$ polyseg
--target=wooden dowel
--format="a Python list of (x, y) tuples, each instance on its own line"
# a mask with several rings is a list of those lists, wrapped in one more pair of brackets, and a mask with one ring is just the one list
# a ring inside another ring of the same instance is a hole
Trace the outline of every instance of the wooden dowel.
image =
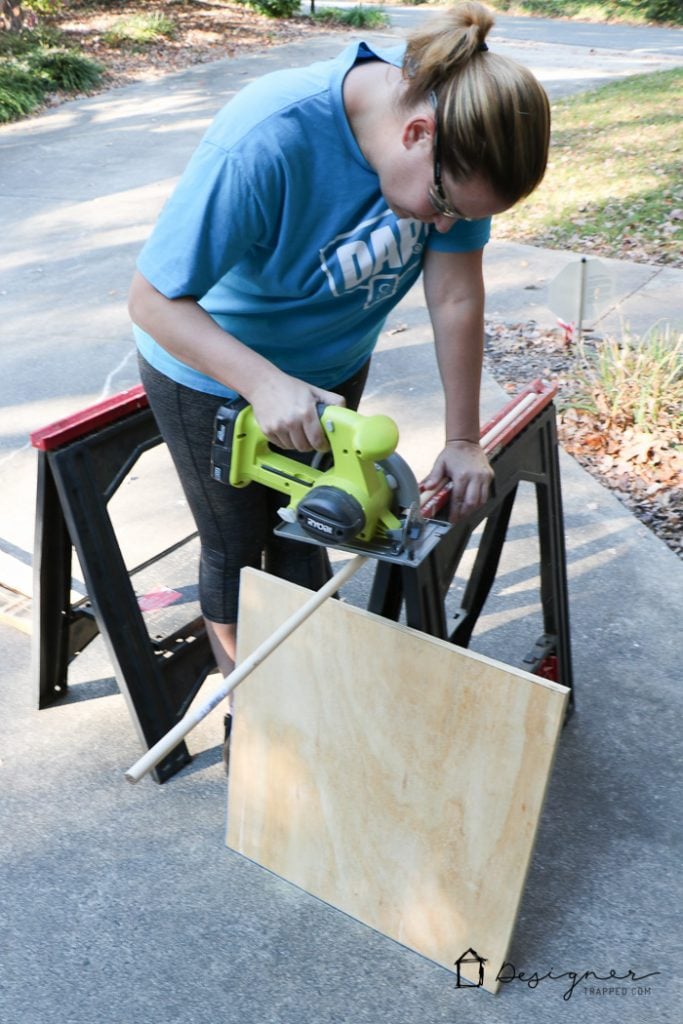
[(511, 426), (515, 421), (519, 419), (526, 410), (537, 402), (538, 396), (534, 394), (530, 394), (525, 396), (518, 402), (516, 406), (512, 409), (481, 437), (480, 443), (484, 450), (490, 450), (499, 436)]
[(183, 738), (218, 705), (324, 602), (336, 592), (340, 586), (358, 571), (367, 560), (366, 556), (358, 555), (338, 572), (321, 588), (293, 615), (288, 619), (249, 656), (232, 671), (202, 705), (188, 711), (184, 717), (134, 764), (124, 775), (130, 783), (136, 783), (174, 749)]

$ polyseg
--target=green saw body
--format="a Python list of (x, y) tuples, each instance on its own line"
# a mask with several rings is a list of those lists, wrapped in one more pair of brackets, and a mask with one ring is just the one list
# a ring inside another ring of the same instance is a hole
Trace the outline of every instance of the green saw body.
[(364, 543), (402, 530), (402, 522), (392, 511), (395, 495), (387, 475), (379, 464), (394, 454), (398, 441), (398, 428), (392, 419), (383, 415), (365, 416), (341, 406), (326, 406), (321, 414), (321, 425), (330, 445), (333, 464), (328, 470), (309, 467), (286, 455), (272, 449), (256, 420), (251, 406), (247, 405), (238, 414), (234, 424), (229, 476), (229, 483), (236, 487), (243, 487), (254, 481), (292, 497), (283, 517), (286, 521), (294, 521), (299, 504), (313, 494), (315, 488), (324, 486), (351, 496), (362, 509), (365, 524), (355, 536)]

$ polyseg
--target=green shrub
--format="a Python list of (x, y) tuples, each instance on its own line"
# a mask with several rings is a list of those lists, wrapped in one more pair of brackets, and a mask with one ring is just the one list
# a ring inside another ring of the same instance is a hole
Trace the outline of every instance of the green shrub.
[(40, 107), (49, 92), (60, 91), (71, 93), (88, 91), (97, 87), (100, 83), (104, 70), (100, 65), (85, 57), (75, 50), (54, 46), (64, 38), (58, 33), (38, 28), (31, 30), (24, 30), (16, 34), (4, 33), (0, 35), (0, 123), (6, 123), (32, 114)]
[(173, 39), (176, 33), (176, 26), (174, 21), (161, 13), (155, 12), (151, 14), (137, 15), (122, 18), (111, 26), (102, 36), (108, 46), (119, 47), (131, 46), (136, 47), (149, 45), (154, 43), (163, 37)]
[(60, 46), (63, 41), (63, 34), (51, 27), (39, 25), (31, 29), (25, 28), (17, 32), (0, 31), (0, 58), (7, 57), (21, 57), (41, 47), (51, 47)]
[(22, 0), (22, 6), (39, 14), (47, 15), (56, 13), (62, 6), (61, 0)]
[(38, 51), (29, 57), (27, 62), (29, 69), (45, 76), (52, 88), (68, 92), (80, 92), (95, 88), (100, 84), (104, 68), (100, 65), (83, 56), (73, 49)]
[(270, 17), (277, 18), (288, 18), (299, 13), (300, 7), (300, 0), (249, 0), (251, 1), (247, 4), (260, 12)]
[(631, 0), (626, 4), (640, 10), (646, 18), (659, 22), (664, 22), (668, 21), (679, 24), (683, 24), (683, 12), (681, 0)]
[(13, 63), (7, 63), (0, 66), (0, 123), (6, 123), (29, 115), (40, 106), (49, 88), (47, 81), (41, 75), (37, 75)]
[(315, 20), (330, 24), (337, 24), (359, 28), (379, 28), (388, 24), (389, 19), (382, 8), (368, 8), (360, 5), (356, 7), (344, 10), (336, 8), (321, 8), (311, 15)]

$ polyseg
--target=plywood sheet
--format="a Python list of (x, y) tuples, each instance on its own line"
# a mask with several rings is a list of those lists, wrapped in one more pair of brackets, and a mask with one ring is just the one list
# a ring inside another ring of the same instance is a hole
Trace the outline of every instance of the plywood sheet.
[[(484, 986), (495, 992), (495, 977), (504, 961), (520, 901), (568, 693), (566, 689), (335, 600), (328, 600), (236, 692), (229, 785), (227, 845), (303, 889), (455, 972), (457, 960), (470, 948), (485, 960)], [(243, 659), (310, 596), (310, 591), (248, 569), (242, 575), (238, 656)], [(478, 964), (462, 965), (462, 977), (478, 982)]]

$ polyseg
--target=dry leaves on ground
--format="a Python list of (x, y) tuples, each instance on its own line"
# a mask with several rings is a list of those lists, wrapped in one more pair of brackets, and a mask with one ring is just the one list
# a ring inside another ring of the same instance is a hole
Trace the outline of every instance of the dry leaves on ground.
[[(226, 58), (296, 40), (311, 34), (324, 31), (324, 27), (304, 17), (285, 19), (269, 18), (244, 5), (208, 0), (136, 0), (122, 4), (71, 3), (67, 0), (55, 16), (47, 20), (66, 35), (67, 42), (104, 66), (106, 70), (103, 88), (128, 84), (133, 81), (153, 78), (198, 64)], [(107, 43), (104, 34), (122, 19), (135, 15), (150, 15), (157, 13), (171, 18), (176, 27), (173, 38), (160, 36), (158, 41), (142, 46), (112, 46)]]

